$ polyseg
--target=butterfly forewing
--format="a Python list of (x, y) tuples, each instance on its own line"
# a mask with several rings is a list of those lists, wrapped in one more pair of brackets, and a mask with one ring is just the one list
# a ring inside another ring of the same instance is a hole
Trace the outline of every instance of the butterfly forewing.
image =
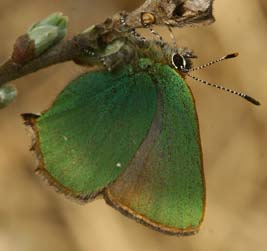
[(103, 71), (87, 73), (72, 81), (57, 98), (54, 104), (49, 110), (39, 117), (29, 114), (24, 115), (26, 122), (32, 126), (35, 133), (35, 139), (36, 143), (33, 148), (37, 153), (39, 161), (38, 171), (60, 190), (73, 197), (84, 200), (92, 199), (102, 191), (105, 187), (116, 179), (125, 169), (135, 154), (148, 132), (156, 109), (156, 91), (152, 80), (145, 74), (132, 74), (129, 66), (112, 73)]

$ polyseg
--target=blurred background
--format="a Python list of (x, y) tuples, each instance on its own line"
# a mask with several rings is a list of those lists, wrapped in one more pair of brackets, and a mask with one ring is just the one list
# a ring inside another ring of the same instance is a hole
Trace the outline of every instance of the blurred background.
[[(225, 54), (238, 51), (241, 57), (211, 67), (195, 74), (203, 79), (222, 84), (233, 89), (243, 91), (261, 101), (262, 105), (257, 107), (234, 96), (188, 80), (194, 94), (198, 111), (203, 149), (207, 191), (207, 207), (205, 219), (199, 234), (189, 237), (180, 238), (167, 236), (144, 227), (123, 216), (100, 200), (84, 205), (80, 205), (65, 198), (46, 185), (34, 172), (36, 164), (33, 154), (29, 152), (31, 141), (20, 117), (21, 112), (41, 112), (48, 107), (56, 96), (68, 82), (84, 71), (81, 67), (76, 66), (71, 62), (49, 68), (15, 81), (20, 94), (14, 103), (0, 113), (0, 251), (46, 251), (50, 250), (79, 251), (95, 250), (100, 251), (175, 251), (229, 250), (227, 251), (267, 250), (266, 236), (267, 232), (267, 117), (267, 55), (266, 51), (267, 39), (267, 0), (246, 1), (240, 0), (215, 0), (214, 13), (217, 21), (211, 26), (196, 28), (177, 29), (175, 33), (179, 45), (191, 47), (198, 56), (195, 65), (201, 64)], [(11, 53), (13, 44), (16, 38), (25, 32), (29, 25), (55, 11), (61, 11), (70, 18), (69, 33), (70, 37), (122, 9), (130, 10), (136, 8), (143, 1), (117, 0), (86, 0), (30, 1), (0, 0), (0, 61), (7, 59)], [(169, 36), (165, 29), (159, 29), (167, 40)]]

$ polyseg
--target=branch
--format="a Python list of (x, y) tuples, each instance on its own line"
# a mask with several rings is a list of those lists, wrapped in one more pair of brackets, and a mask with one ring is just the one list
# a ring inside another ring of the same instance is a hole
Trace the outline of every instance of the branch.
[[(143, 13), (150, 13), (155, 19), (154, 25), (168, 25), (174, 27), (182, 27), (188, 25), (208, 24), (214, 21), (212, 14), (212, 6), (213, 0), (147, 0), (144, 4), (134, 11), (129, 13), (123, 11), (114, 15), (112, 18), (108, 18), (102, 23), (91, 27), (84, 32), (73, 37), (73, 39), (66, 41), (59, 41), (64, 37), (66, 30), (67, 18), (58, 13), (53, 14), (47, 18), (35, 24), (29, 29), (27, 33), (19, 37), (14, 46), (14, 50), (11, 57), (0, 67), (0, 89), (6, 83), (49, 66), (63, 62), (73, 60), (77, 63), (81, 63), (80, 59), (86, 57), (86, 64), (91, 65), (98, 64), (97, 56), (104, 55), (108, 46), (118, 39), (128, 36), (130, 30), (145, 27), (142, 18)], [(126, 25), (123, 25), (120, 20), (122, 15), (124, 16)], [(83, 65), (85, 60), (82, 60)]]
[(20, 65), (16, 63), (11, 59), (4, 63), (0, 68), (0, 86), (8, 82), (31, 73), (38, 71), (38, 70), (49, 66), (67, 61), (79, 56), (79, 51), (76, 46), (73, 42), (73, 40), (69, 40), (67, 41), (63, 41), (53, 47), (45, 53), (34, 59), (24, 65)]

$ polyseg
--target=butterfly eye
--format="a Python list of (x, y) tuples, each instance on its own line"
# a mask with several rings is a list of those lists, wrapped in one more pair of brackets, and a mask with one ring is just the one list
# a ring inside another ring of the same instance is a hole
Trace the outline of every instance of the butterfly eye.
[(143, 26), (147, 26), (150, 25), (155, 24), (156, 20), (155, 16), (151, 13), (146, 12), (142, 12), (141, 15), (141, 22)]
[(183, 72), (188, 72), (187, 63), (186, 59), (181, 55), (177, 53), (174, 53), (172, 56), (172, 65), (177, 69)]

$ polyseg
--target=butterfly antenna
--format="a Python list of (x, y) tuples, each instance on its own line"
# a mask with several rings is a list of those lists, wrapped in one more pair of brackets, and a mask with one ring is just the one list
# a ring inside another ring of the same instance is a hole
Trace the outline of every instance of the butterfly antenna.
[(240, 54), (236, 53), (232, 53), (230, 54), (229, 54), (218, 59), (212, 61), (208, 63), (204, 64), (200, 66), (194, 67), (190, 69), (189, 68), (189, 72), (195, 71), (206, 68), (212, 65), (223, 61), (229, 59), (237, 57)]
[(189, 73), (187, 73), (187, 77), (188, 76), (193, 79), (201, 83), (209, 86), (214, 87), (221, 90), (231, 93), (245, 99), (246, 100), (255, 105), (260, 105), (260, 102), (255, 99), (252, 97), (240, 92), (235, 91), (217, 84), (211, 83), (207, 81), (200, 79), (199, 78), (194, 76)]

